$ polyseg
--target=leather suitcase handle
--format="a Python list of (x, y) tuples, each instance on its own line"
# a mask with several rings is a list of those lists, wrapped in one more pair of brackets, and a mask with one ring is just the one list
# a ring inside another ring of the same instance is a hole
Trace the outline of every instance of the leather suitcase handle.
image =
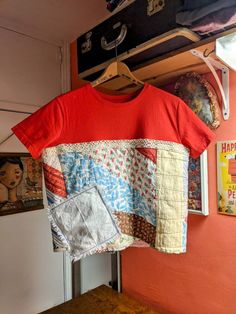
[(128, 29), (126, 24), (124, 24), (121, 26), (121, 30), (120, 33), (117, 38), (110, 42), (107, 42), (107, 41), (104, 35), (101, 39), (101, 47), (105, 50), (111, 50), (113, 49), (122, 43), (126, 36), (127, 32)]

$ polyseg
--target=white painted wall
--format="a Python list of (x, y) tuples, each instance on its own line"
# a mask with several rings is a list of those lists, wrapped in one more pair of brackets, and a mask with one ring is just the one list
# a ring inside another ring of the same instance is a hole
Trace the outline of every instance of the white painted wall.
[(103, 253), (101, 254), (97, 254), (89, 256), (85, 258), (80, 261), (80, 286), (81, 292), (82, 294), (100, 285), (104, 284), (108, 286), (109, 286), (109, 281), (111, 281), (111, 253)]
[[(70, 288), (70, 262), (60, 253), (53, 253), (50, 228), (45, 209), (35, 211), (6, 216), (0, 216), (0, 314), (35, 314), (61, 303), (70, 298), (71, 294)], [(0, 108), (23, 111), (33, 112), (59, 94), (69, 89), (65, 81), (70, 76), (66, 72), (69, 66), (60, 69), (60, 52), (59, 48), (50, 44), (0, 28)], [(108, 284), (111, 279), (111, 257), (109, 253), (90, 256), (81, 261), (81, 269), (80, 278), (75, 278), (80, 284), (82, 293), (94, 288), (102, 284)], [(25, 118), (27, 114), (0, 111), (0, 142), (11, 133), (10, 128)], [(5, 143), (0, 146), (0, 152), (27, 152), (25, 148), (14, 135)], [(65, 281), (63, 270), (63, 262), (68, 275)], [(61, 85), (61, 70), (64, 75), (63, 87)]]
[[(63, 253), (53, 253), (52, 246), (50, 228), (45, 210), (37, 210), (35, 211), (6, 216), (0, 216), (0, 314), (32, 314), (40, 312), (64, 301), (63, 280)], [(59, 48), (31, 38), (2, 29), (0, 29), (0, 107), (4, 106), (10, 109), (26, 110), (34, 111), (36, 105), (43, 105), (61, 92), (61, 84), (59, 54)], [(26, 117), (26, 115), (0, 111), (0, 141), (10, 133), (10, 127)], [(21, 152), (26, 150), (14, 136), (9, 141), (0, 146), (0, 152)], [(33, 106), (25, 106), (20, 103), (25, 103)]]

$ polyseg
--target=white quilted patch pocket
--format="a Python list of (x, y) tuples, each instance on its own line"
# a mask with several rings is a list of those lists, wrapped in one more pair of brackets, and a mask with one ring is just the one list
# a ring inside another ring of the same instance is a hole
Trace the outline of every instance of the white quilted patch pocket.
[(56, 230), (67, 243), (69, 248), (70, 254), (73, 260), (78, 260), (87, 255), (95, 253), (99, 249), (104, 248), (107, 244), (116, 239), (120, 236), (120, 232), (115, 220), (109, 208), (107, 207), (97, 186), (92, 186), (70, 197), (65, 201), (49, 209), (49, 219)]

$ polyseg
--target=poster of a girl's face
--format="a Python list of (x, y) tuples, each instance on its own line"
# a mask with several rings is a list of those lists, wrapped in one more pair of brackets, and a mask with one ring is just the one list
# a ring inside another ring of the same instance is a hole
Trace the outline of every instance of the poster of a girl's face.
[(28, 154), (11, 154), (1, 153), (0, 156), (0, 215), (5, 215), (28, 211), (31, 210), (43, 208), (42, 181), (42, 164), (40, 160), (35, 160)]

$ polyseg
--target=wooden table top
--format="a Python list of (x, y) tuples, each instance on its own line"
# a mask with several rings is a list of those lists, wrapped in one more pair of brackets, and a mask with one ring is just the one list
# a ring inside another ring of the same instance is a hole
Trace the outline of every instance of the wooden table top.
[(121, 313), (132, 314), (136, 313), (141, 314), (157, 314), (157, 312), (129, 297), (121, 293), (119, 293), (108, 287), (104, 285), (102, 285), (76, 298), (57, 306), (43, 312), (40, 314), (100, 314), (109, 314), (114, 313), (116, 314)]

